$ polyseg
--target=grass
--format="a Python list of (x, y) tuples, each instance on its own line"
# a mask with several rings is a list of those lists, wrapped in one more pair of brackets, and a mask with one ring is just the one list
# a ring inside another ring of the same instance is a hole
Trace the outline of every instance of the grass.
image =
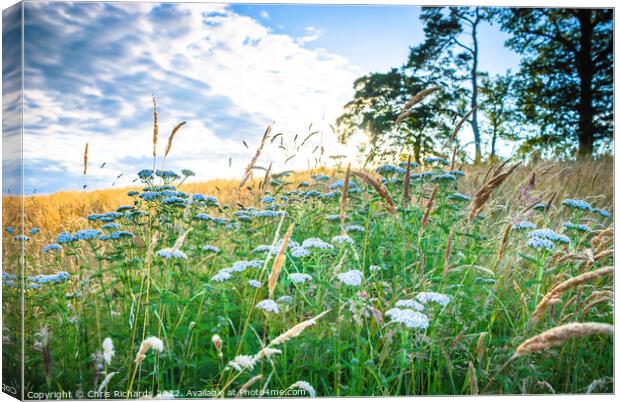
[[(572, 162), (537, 162), (517, 167), (491, 195), (474, 219), (469, 222), (470, 202), (449, 197), (458, 192), (473, 198), (490, 178), (489, 167), (463, 167), (464, 175), (433, 182), (447, 167), (429, 163), (411, 170), (412, 175), (428, 172), (428, 178), (412, 177), (409, 207), (403, 204), (403, 173), (388, 169), (381, 172), (397, 211), (391, 214), (387, 196), (353, 174), (345, 181), (345, 168), (300, 172), (273, 180), (260, 191), (256, 180), (239, 190), (236, 181), (179, 184), (182, 179), (145, 178), (143, 186), (170, 185), (187, 194), (215, 195), (218, 201), (188, 201), (186, 195), (164, 203), (165, 196), (150, 201), (126, 195), (129, 189), (63, 193), (25, 198), (25, 234), (34, 226), (42, 231), (21, 242), (5, 231), (3, 263), (15, 273), (23, 243), (27, 275), (67, 273), (71, 276), (25, 288), (25, 392), (79, 391), (90, 397), (169, 395), (181, 397), (232, 396), (237, 390), (284, 392), (295, 383), (296, 391), (324, 396), (391, 395), (451, 395), (483, 393), (545, 393), (612, 392), (613, 340), (603, 329), (579, 338), (568, 336), (540, 351), (512, 357), (524, 341), (561, 325), (573, 323), (614, 323), (609, 297), (614, 278), (607, 274), (565, 289), (535, 321), (531, 317), (545, 294), (567, 279), (612, 264), (613, 232), (601, 232), (614, 224), (612, 218), (561, 204), (567, 198), (584, 200), (611, 213), (613, 203), (612, 158)], [(4, 277), (3, 302), (5, 321), (3, 336), (4, 381), (17, 387), (19, 331), (19, 289), (9, 285), (19, 281), (9, 275)], [(104, 235), (122, 229), (132, 234), (117, 240), (86, 239), (61, 243), (62, 251), (41, 252), (41, 247), (55, 240), (58, 232), (98, 228)], [(512, 225), (525, 220), (568, 237), (568, 244), (558, 235), (549, 250), (528, 246), (528, 229), (518, 229)], [(119, 229), (103, 229), (104, 222), (85, 219), (88, 214), (110, 212), (122, 205), (132, 206), (115, 219)], [(4, 197), (4, 226), (17, 226), (19, 199)], [(101, 356), (104, 339), (110, 337), (116, 352), (108, 363)], [(156, 342), (136, 361), (144, 340), (151, 336), (163, 341), (161, 352)], [(255, 306), (273, 291), (272, 303), (279, 312), (269, 312)], [(314, 237), (330, 244), (323, 248), (294, 246)], [(564, 229), (564, 222), (587, 225), (593, 232)], [(345, 201), (330, 186), (339, 181), (349, 192)], [(292, 281), (292, 273), (305, 273), (312, 278), (303, 283)], [(316, 172), (331, 176), (326, 182), (310, 179)], [(291, 228), (289, 247), (281, 247), (287, 228)], [(353, 242), (338, 243), (335, 237), (347, 234)], [(551, 200), (550, 208), (541, 210), (533, 205)], [(261, 244), (274, 251), (251, 252)], [(100, 394), (95, 393), (109, 374), (109, 381)], [(205, 245), (216, 246), (219, 252), (202, 250)], [(249, 280), (261, 282), (260, 288), (251, 287)], [(26, 285), (38, 279), (25, 278)]]

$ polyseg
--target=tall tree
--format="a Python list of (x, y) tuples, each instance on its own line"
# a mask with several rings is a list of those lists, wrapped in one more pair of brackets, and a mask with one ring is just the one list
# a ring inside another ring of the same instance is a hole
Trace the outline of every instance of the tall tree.
[(496, 159), (497, 155), (497, 142), (501, 139), (514, 141), (519, 139), (519, 134), (526, 123), (519, 112), (515, 95), (515, 78), (510, 69), (506, 74), (490, 77), (486, 75), (482, 76), (480, 87), (480, 93), (482, 101), (480, 105), (480, 111), (484, 115), (486, 122), (482, 128), (483, 133), (490, 138), (490, 152), (489, 159)]
[(481, 136), (478, 118), (479, 76), (479, 26), (484, 21), (490, 21), (493, 16), (493, 10), (476, 7), (423, 7), (420, 17), (424, 25), (425, 41), (412, 49), (407, 66), (411, 67), (431, 64), (436, 73), (444, 72), (444, 80), (469, 81), (469, 107), (475, 111), (471, 114), (470, 122), (474, 136), (475, 152), (475, 163), (479, 164), (482, 158), (481, 143)]
[(596, 146), (612, 140), (613, 128), (613, 9), (582, 9), (514, 8), (500, 10), (500, 21), (503, 29), (513, 35), (506, 44), (523, 56), (520, 73), (520, 107), (529, 121), (538, 125), (541, 131), (527, 142), (531, 147), (542, 148), (552, 146), (559, 151), (576, 148), (580, 156), (591, 155)]
[(354, 82), (355, 93), (353, 100), (345, 105), (345, 112), (337, 120), (339, 140), (344, 142), (358, 130), (363, 130), (368, 134), (373, 155), (379, 155), (405, 153), (412, 153), (417, 161), (425, 154), (436, 152), (439, 139), (445, 138), (449, 132), (448, 105), (452, 95), (447, 91), (437, 91), (412, 109), (411, 115), (397, 125), (396, 120), (406, 103), (416, 92), (432, 87), (434, 83), (416, 76), (406, 74), (403, 69), (394, 69), (386, 73), (374, 73), (361, 77)]

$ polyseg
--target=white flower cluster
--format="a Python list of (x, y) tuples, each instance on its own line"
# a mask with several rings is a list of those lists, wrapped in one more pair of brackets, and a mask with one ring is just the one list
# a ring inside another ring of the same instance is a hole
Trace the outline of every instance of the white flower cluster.
[(445, 307), (451, 300), (450, 296), (441, 293), (431, 292), (421, 292), (416, 295), (416, 298), (420, 303), (425, 304), (429, 302), (434, 302), (439, 304)]
[(228, 366), (233, 368), (237, 371), (240, 372), (244, 370), (253, 370), (256, 362), (254, 356), (246, 355), (237, 355), (235, 359), (229, 362)]
[(220, 269), (210, 280), (217, 282), (222, 282), (228, 280), (232, 278), (232, 273), (237, 272), (242, 272), (249, 268), (259, 268), (263, 266), (263, 261), (259, 260), (252, 260), (248, 261), (242, 260), (244, 261), (238, 261), (233, 263), (232, 267)]
[(257, 303), (255, 307), (261, 309), (266, 312), (280, 313), (279, 312), (279, 308), (278, 304), (274, 301), (270, 299), (266, 299)]
[(398, 300), (395, 305), (396, 307), (400, 307), (413, 309), (418, 311), (422, 311), (424, 310), (424, 306), (416, 301), (411, 299), (406, 299), (402, 300)]
[(429, 319), (425, 314), (409, 309), (392, 308), (385, 313), (387, 317), (391, 318), (392, 322), (400, 323), (404, 325), (408, 328), (415, 329), (424, 329), (428, 328), (429, 324)]
[(312, 276), (308, 274), (304, 273), (293, 273), (289, 275), (289, 278), (292, 282), (297, 283), (304, 283), (307, 281), (312, 281)]
[(363, 275), (361, 274), (363, 273), (358, 270), (352, 270), (345, 272), (341, 273), (337, 276), (340, 281), (346, 285), (351, 286), (360, 286), (361, 284)]
[(341, 244), (347, 243), (352, 245), (354, 242), (352, 238), (350, 236), (346, 235), (339, 235), (332, 238), (332, 243)]

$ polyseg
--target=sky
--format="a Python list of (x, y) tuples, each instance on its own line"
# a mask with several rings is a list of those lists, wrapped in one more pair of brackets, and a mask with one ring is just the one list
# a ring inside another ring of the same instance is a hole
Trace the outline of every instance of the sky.
[[(131, 185), (138, 170), (152, 167), (152, 96), (156, 96), (159, 121), (159, 156), (163, 153), (169, 133), (178, 122), (185, 121), (164, 164), (166, 169), (190, 169), (196, 172), (194, 180), (239, 177), (252, 156), (266, 127), (274, 121), (273, 133), (283, 133), (282, 140), (268, 146), (258, 165), (273, 163), (274, 171), (306, 168), (316, 163), (312, 151), (321, 144), (326, 151), (323, 160), (328, 163), (330, 155), (354, 156), (362, 135), (347, 145), (338, 144), (329, 127), (342, 112), (343, 105), (353, 97), (353, 80), (369, 72), (384, 72), (405, 62), (410, 48), (424, 39), (417, 6), (242, 5), (182, 3), (25, 3), (24, 96), (24, 192), (41, 194), (64, 190), (86, 190)], [(480, 68), (494, 74), (518, 67), (518, 56), (503, 47), (506, 37), (497, 27), (482, 26)], [(5, 144), (3, 192), (19, 192), (16, 157)], [(15, 111), (16, 87), (5, 86), (3, 101), (4, 145), (12, 132), (6, 121)], [(17, 67), (4, 57), (3, 76), (8, 78)], [(89, 146), (88, 174), (83, 176), (83, 153), (86, 142)], [(3, 38), (10, 32), (10, 20), (4, 16)], [(299, 149), (300, 141), (314, 131), (318, 131)], [(157, 168), (164, 161), (158, 157)]]

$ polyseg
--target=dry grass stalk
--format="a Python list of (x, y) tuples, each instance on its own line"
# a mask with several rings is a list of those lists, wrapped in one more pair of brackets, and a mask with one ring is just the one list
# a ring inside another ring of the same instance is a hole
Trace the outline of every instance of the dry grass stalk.
[(408, 210), (409, 204), (410, 185), (411, 173), (411, 154), (408, 155), (406, 170), (403, 185), (403, 207)]
[(298, 336), (307, 328), (315, 324), (317, 320), (327, 314), (331, 310), (326, 310), (321, 313), (313, 318), (302, 322), (298, 324), (293, 327), (272, 340), (270, 345), (275, 345), (282, 344), (293, 338)]
[(150, 264), (154, 250), (159, 238), (159, 231), (155, 231), (151, 239), (151, 241), (148, 247), (145, 259), (145, 266), (149, 268)]
[(167, 144), (164, 155), (164, 158), (166, 158), (170, 152), (173, 141), (178, 131), (182, 126), (186, 124), (186, 122), (181, 122), (174, 127), (169, 137), (168, 138)]
[(340, 207), (340, 215), (341, 225), (344, 225), (344, 221), (346, 217), (346, 212), (348, 197), (348, 193), (349, 185), (351, 170), (351, 164), (349, 163), (346, 171), (341, 198)]
[(538, 304), (531, 318), (532, 322), (537, 322), (541, 317), (547, 306), (551, 304), (554, 300), (559, 298), (565, 291), (578, 286), (586, 282), (595, 280), (602, 277), (613, 273), (613, 267), (609, 266), (592, 271), (584, 273), (564, 281), (552, 288), (541, 300)]
[(269, 181), (271, 177), (271, 172), (273, 163), (271, 163), (266, 171), (266, 172), (262, 182), (260, 183), (259, 188), (261, 191), (265, 191), (267, 188), (269, 184)]
[(600, 292), (595, 292), (591, 295), (582, 303), (584, 306), (581, 313), (585, 316), (589, 313), (592, 308), (600, 304), (604, 303), (609, 302), (613, 303), (614, 299), (614, 293), (611, 291), (604, 291)]
[(174, 245), (172, 250), (174, 251), (172, 252), (176, 252), (178, 251), (185, 240), (187, 235), (192, 231), (192, 228), (189, 228), (183, 233), (179, 236)]
[(444, 256), (444, 265), (443, 269), (442, 276), (446, 276), (449, 270), (450, 266), (449, 260), (451, 255), (452, 249), (453, 236), (453, 232), (452, 229), (449, 233), (447, 240), (446, 248)]
[(467, 120), (474, 112), (477, 109), (478, 105), (476, 105), (467, 113), (459, 120), (452, 132), (446, 144), (450, 144), (453, 141), (463, 125)]
[(549, 349), (556, 346), (560, 345), (565, 341), (569, 339), (580, 338), (593, 335), (609, 335), (613, 336), (613, 325), (604, 323), (587, 322), (583, 323), (571, 323), (555, 327), (540, 334), (526, 340), (519, 345), (511, 359), (520, 357), (529, 354)]
[(397, 212), (396, 206), (391, 196), (385, 187), (376, 179), (367, 173), (362, 171), (352, 170), (351, 174), (359, 178), (374, 188), (374, 189), (385, 202), (384, 205), (389, 212), (393, 214)]
[(155, 161), (157, 153), (158, 133), (158, 119), (157, 108), (156, 99), (153, 95), (152, 99), (153, 103), (153, 152), (152, 152), (154, 160), (154, 167), (155, 165)]
[(239, 184), (239, 188), (242, 188), (247, 181), (250, 177), (252, 170), (261, 154), (268, 139), (273, 126), (272, 122), (266, 129), (261, 140), (261, 142), (249, 164), (247, 166), (245, 170), (244, 175), (242, 179)]
[(439, 186), (435, 186), (428, 201), (426, 205), (425, 211), (421, 222), (421, 225), (419, 233), (419, 238), (421, 238), (425, 230), (429, 220), (431, 211), (433, 206), (435, 197)]
[(478, 391), (478, 387), (477, 380), (474, 366), (472, 362), (473, 361), (469, 361), (468, 366), (468, 377), (470, 390), (470, 394), (473, 395), (478, 395), (479, 389)]
[(536, 384), (541, 387), (543, 387), (545, 388), (553, 394), (555, 394), (556, 393), (554, 388), (546, 381), (538, 381)]
[(88, 141), (85, 146), (83, 158), (83, 174), (85, 175), (87, 174), (88, 158), (88, 148), (89, 146)]
[(277, 283), (279, 275), (281, 269), (284, 264), (286, 258), (285, 253), (288, 247), (288, 244), (292, 235), (295, 225), (296, 224), (291, 224), (282, 240), (281, 246), (279, 251), (274, 261), (268, 283), (269, 298), (272, 298), (273, 292)]
[(476, 352), (477, 360), (479, 363), (482, 359), (484, 355), (485, 349), (484, 345), (484, 341), (488, 333), (486, 332), (482, 332), (479, 336), (476, 346)]
[(241, 386), (237, 393), (236, 397), (242, 397), (251, 386), (257, 382), (262, 379), (262, 374), (259, 374), (249, 379), (246, 383)]
[(512, 226), (509, 222), (505, 227), (500, 245), (498, 252), (498, 258), (497, 256), (496, 266), (497, 266), (503, 257), (507, 248), (509, 241), (510, 235), (512, 228)]
[(441, 89), (440, 87), (432, 87), (421, 91), (417, 93), (405, 104), (401, 113), (397, 118), (395, 122), (397, 126), (407, 117), (411, 114), (410, 109), (414, 106), (420, 102), (427, 96)]
[(551, 206), (557, 195), (557, 192), (554, 192), (549, 199), (546, 204), (545, 208), (545, 212), (547, 212), (550, 210)]
[(600, 244), (606, 243), (610, 240), (608, 239), (613, 239), (614, 234), (614, 230), (613, 226), (612, 226), (605, 229), (600, 232), (595, 236), (592, 238), (591, 243), (595, 250), (599, 250), (602, 248)]
[(505, 162), (494, 172), (492, 177), (487, 181), (477, 193), (474, 198), (468, 218), (470, 222), (483, 210), (486, 203), (489, 199), (493, 191), (500, 186), (503, 182), (522, 162), (517, 163), (506, 169), (504, 169), (507, 162)]

